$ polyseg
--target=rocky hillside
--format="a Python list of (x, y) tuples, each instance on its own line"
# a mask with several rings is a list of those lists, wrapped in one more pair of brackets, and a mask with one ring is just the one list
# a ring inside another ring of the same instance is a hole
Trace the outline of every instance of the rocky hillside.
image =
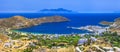
[(39, 18), (29, 19), (22, 16), (13, 16), (13, 17), (2, 19), (0, 19), (0, 27), (3, 28), (17, 29), (22, 28), (28, 27), (40, 24), (44, 23), (57, 22), (63, 22), (68, 21), (70, 20), (66, 18), (61, 16), (55, 16), (45, 17)]
[(8, 36), (1, 33), (0, 34), (0, 43), (8, 40), (10, 38)]
[(120, 18), (116, 18), (113, 22), (103, 21), (99, 24), (105, 25), (109, 25), (110, 27), (109, 31), (114, 32), (118, 32), (120, 35)]
[(116, 18), (118, 19), (115, 19), (112, 25), (110, 25), (110, 31), (116, 32), (120, 33), (120, 18)]

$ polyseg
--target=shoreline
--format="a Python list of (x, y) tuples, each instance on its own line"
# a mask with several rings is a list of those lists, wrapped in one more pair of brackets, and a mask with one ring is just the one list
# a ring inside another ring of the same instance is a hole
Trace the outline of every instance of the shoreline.
[[(89, 25), (85, 26), (77, 28), (76, 29), (82, 30), (86, 30), (90, 32), (82, 33), (70, 33), (66, 34), (68, 33), (64, 34), (54, 33), (40, 33), (34, 32), (36, 33), (32, 32), (28, 32), (22, 31), (16, 29), (10, 30), (12, 32), (21, 33), (34, 35), (74, 35), (72, 34), (77, 35), (82, 35), (93, 34), (98, 33), (96, 34), (101, 34), (101, 33), (106, 31), (106, 27), (107, 29), (108, 27), (97, 26), (96, 24), (96, 26), (92, 25)], [(99, 28), (99, 31), (96, 31), (96, 28), (98, 30)], [(91, 30), (95, 31), (94, 32), (90, 31)], [(90, 29), (89, 28), (89, 27), (93, 27)], [(74, 28), (73, 27), (73, 29), (74, 29)], [(93, 28), (93, 29), (92, 30), (92, 28)]]
[(65, 34), (56, 34), (58, 33), (54, 34), (44, 33), (39, 33), (27, 32), (16, 30), (10, 30), (11, 32), (22, 33), (26, 34), (39, 35), (84, 35), (87, 34), (85, 35), (90, 34), (92, 33), (77, 33)]

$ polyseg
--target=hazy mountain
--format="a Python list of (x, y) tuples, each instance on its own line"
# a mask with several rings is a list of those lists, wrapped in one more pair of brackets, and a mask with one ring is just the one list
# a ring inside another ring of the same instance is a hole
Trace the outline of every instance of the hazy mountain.
[(61, 8), (57, 8), (59, 9), (44, 9), (37, 12), (44, 13), (76, 13), (78, 12), (74, 12), (74, 11)]

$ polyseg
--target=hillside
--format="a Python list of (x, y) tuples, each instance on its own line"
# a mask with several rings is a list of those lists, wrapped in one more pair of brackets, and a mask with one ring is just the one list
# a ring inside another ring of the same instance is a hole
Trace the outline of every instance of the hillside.
[(120, 18), (116, 18), (118, 19), (115, 19), (113, 24), (111, 25), (110, 26), (110, 31), (117, 32), (118, 32), (119, 35), (120, 33)]
[(13, 17), (2, 19), (0, 19), (0, 27), (5, 28), (17, 29), (22, 28), (28, 27), (40, 24), (44, 23), (57, 22), (63, 22), (68, 21), (70, 20), (66, 18), (61, 16), (56, 16), (44, 17), (31, 19), (26, 18), (22, 16), (13, 16)]
[(114, 32), (118, 32), (119, 36), (120, 34), (120, 17), (116, 18), (113, 22), (103, 21), (99, 24), (105, 25), (109, 25), (110, 26), (109, 31)]

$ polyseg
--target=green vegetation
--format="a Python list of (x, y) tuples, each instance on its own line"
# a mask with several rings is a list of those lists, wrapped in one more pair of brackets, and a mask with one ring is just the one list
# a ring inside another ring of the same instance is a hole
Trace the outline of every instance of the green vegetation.
[(40, 39), (39, 37), (39, 42), (37, 43), (40, 47), (41, 45), (44, 46), (48, 46), (48, 48), (51, 48), (53, 46), (57, 46), (66, 47), (70, 45), (75, 45), (79, 42), (77, 41), (81, 38), (78, 36), (72, 36), (64, 37), (66, 36), (61, 36), (57, 38), (55, 38), (55, 37), (51, 39), (47, 38), (45, 39), (41, 37)]
[(111, 33), (113, 32), (104, 32), (103, 35), (99, 36), (101, 35), (86, 35), (83, 37), (81, 37), (77, 35), (73, 36), (63, 36), (55, 37), (54, 35), (50, 35), (52, 36), (51, 39), (49, 35), (26, 35), (28, 36), (24, 35), (20, 35), (15, 33), (11, 34), (8, 34), (8, 36), (9, 36), (13, 39), (19, 39), (23, 37), (28, 37), (29, 39), (30, 40), (35, 39), (33, 40), (38, 40), (38, 43), (37, 41), (36, 45), (41, 46), (48, 46), (46, 47), (51, 48), (53, 46), (58, 46), (65, 47), (73, 45), (73, 46), (77, 45), (79, 39), (84, 38), (90, 38), (91, 36), (94, 37), (104, 39), (106, 41), (110, 42), (113, 46), (120, 47), (120, 36), (117, 35), (117, 32)]
[(13, 33), (11, 34), (6, 34), (10, 37), (12, 38), (10, 39), (16, 40), (14, 39), (19, 39), (23, 37), (27, 37), (28, 36), (17, 34), (18, 33)]
[(28, 40), (37, 40), (37, 42), (34, 42), (35, 46), (30, 46), (26, 49), (22, 52), (31, 52), (35, 49), (37, 49), (37, 47), (41, 47), (45, 46), (47, 48), (59, 47), (63, 47), (76, 46), (78, 43), (79, 39), (86, 38), (88, 39), (88, 42), (84, 44), (86, 45), (90, 45), (91, 42), (89, 42), (91, 37), (94, 37), (98, 39), (105, 40), (105, 42), (110, 42), (113, 47), (120, 47), (120, 36), (118, 36), (117, 32), (107, 32), (109, 31), (105, 32), (101, 35), (95, 35), (89, 34), (91, 35), (85, 35), (81, 37), (82, 36), (76, 35), (65, 35), (61, 36), (49, 35), (31, 35), (33, 34), (29, 35), (31, 34), (25, 35), (21, 35), (17, 33), (8, 34), (8, 36), (9, 36), (13, 39), (20, 39), (24, 37), (28, 38)]
[(118, 33), (116, 32), (113, 33), (109, 32), (104, 32), (102, 37), (106, 40), (110, 42), (113, 46), (120, 47), (120, 36), (116, 34)]
[(35, 49), (39, 48), (38, 47), (31, 45), (29, 45), (27, 49), (23, 50), (23, 52), (31, 52)]

